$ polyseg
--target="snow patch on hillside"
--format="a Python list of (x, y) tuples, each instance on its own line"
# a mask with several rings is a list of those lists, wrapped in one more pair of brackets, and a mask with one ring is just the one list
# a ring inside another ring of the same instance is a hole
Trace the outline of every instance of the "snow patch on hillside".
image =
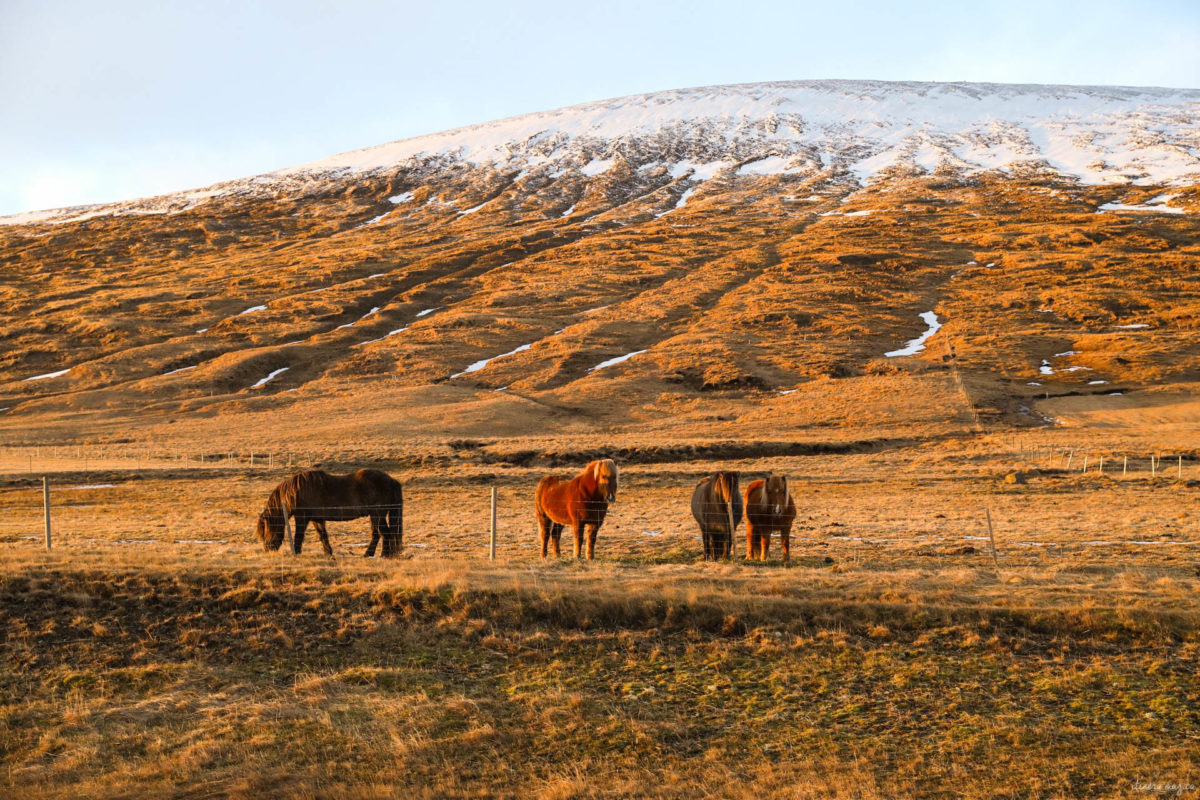
[(925, 342), (935, 334), (942, 327), (942, 323), (934, 311), (920, 313), (919, 317), (928, 325), (927, 330), (918, 337), (908, 341), (904, 347), (884, 354), (887, 358), (911, 356), (925, 350)]
[(252, 389), (260, 387), (273, 380), (281, 374), (289, 369), (288, 367), (282, 367), (271, 372), (265, 377), (261, 379), (250, 387)]
[(505, 353), (489, 358), (480, 360), (471, 364), (462, 371), (451, 375), (451, 379), (455, 378), (481, 370), (493, 361), (528, 350), (532, 347), (532, 342), (518, 347)]

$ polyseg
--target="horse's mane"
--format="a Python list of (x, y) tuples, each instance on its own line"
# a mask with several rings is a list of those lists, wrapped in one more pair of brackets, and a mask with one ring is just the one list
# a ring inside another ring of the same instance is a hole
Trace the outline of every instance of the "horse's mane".
[(721, 500), (727, 503), (732, 502), (736, 494), (734, 486), (735, 478), (733, 472), (723, 471), (714, 472), (713, 484), (714, 493)]
[(291, 510), (301, 506), (300, 498), (313, 491), (319, 491), (327, 485), (330, 477), (325, 471), (317, 469), (309, 469), (298, 473), (284, 480), (272, 491), (267, 500), (266, 507), (267, 511), (276, 513), (281, 512), (284, 505)]

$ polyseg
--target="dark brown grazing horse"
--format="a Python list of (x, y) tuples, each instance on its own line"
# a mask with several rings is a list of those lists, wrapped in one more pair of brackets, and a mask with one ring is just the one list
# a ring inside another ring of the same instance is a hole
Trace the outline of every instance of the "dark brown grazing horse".
[(344, 521), (370, 516), (373, 537), (366, 551), (366, 557), (372, 557), (381, 538), (383, 542), (382, 557), (396, 557), (401, 553), (403, 533), (402, 518), (403, 500), (401, 484), (386, 473), (372, 469), (361, 469), (349, 475), (332, 475), (318, 469), (310, 469), (298, 473), (280, 483), (271, 493), (258, 519), (257, 534), (267, 551), (279, 550), (284, 540), (286, 516), (293, 517), (295, 524), (293, 551), (296, 555), (301, 552), (306, 526), (311, 521), (316, 529), (326, 554), (333, 555), (325, 525), (326, 521)]
[(549, 544), (552, 539), (555, 558), (560, 555), (560, 536), (565, 525), (573, 526), (575, 541), (575, 558), (581, 558), (585, 527), (588, 535), (587, 559), (593, 559), (597, 533), (606, 516), (608, 504), (614, 501), (618, 487), (618, 469), (612, 458), (590, 462), (579, 475), (569, 480), (556, 476), (545, 476), (536, 487), (535, 500), (543, 558), (547, 557)]
[(790, 531), (796, 515), (796, 508), (791, 497), (786, 476), (773, 474), (766, 479), (755, 480), (748, 485), (745, 495), (745, 504), (747, 523), (748, 560), (758, 559), (767, 561), (771, 533), (779, 532), (783, 553), (783, 560), (786, 564), (789, 560)]
[(703, 541), (705, 561), (731, 558), (733, 554), (733, 535), (743, 516), (743, 503), (738, 488), (739, 474), (735, 471), (719, 471), (701, 480), (694, 490), (691, 502), (692, 513), (700, 527)]

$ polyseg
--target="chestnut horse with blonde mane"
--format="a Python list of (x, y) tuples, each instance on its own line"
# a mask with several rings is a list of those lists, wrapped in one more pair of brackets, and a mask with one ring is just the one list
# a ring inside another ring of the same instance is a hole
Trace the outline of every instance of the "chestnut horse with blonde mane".
[(579, 475), (569, 480), (554, 475), (543, 477), (536, 488), (535, 501), (543, 558), (548, 556), (548, 546), (552, 539), (555, 558), (560, 556), (560, 536), (565, 525), (571, 525), (574, 531), (576, 558), (581, 558), (585, 528), (588, 538), (586, 557), (591, 561), (594, 557), (595, 543), (598, 531), (606, 516), (608, 504), (615, 500), (618, 484), (618, 469), (612, 458), (590, 462)]

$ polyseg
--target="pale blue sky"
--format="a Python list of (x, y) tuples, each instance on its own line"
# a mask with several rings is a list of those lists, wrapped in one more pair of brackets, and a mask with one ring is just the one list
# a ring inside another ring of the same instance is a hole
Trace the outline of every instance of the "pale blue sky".
[(0, 213), (123, 199), (185, 189), (310, 161), (343, 151), (462, 125), (621, 95), (709, 84), (831, 78), (1131, 85), (1200, 88), (1200, 2), (1190, 0), (913, 2), (709, 0), (590, 3), (481, 0), (454, 2), (303, 2), (0, 0)]

